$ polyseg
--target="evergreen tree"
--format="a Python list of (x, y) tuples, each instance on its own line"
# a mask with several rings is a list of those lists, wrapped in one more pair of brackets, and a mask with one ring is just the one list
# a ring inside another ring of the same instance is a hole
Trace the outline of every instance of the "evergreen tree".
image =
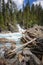
[(2, 12), (3, 16), (4, 26), (5, 24), (5, 16), (6, 18), (5, 13), (5, 2), (6, 1), (2, 0)]

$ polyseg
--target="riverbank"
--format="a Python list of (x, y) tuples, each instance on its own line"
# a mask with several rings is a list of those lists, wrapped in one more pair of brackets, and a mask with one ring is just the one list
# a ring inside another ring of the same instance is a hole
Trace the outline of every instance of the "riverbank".
[[(15, 35), (15, 33), (12, 34), (11, 32), (10, 34), (8, 33), (9, 35), (5, 35), (3, 34), (3, 37), (6, 37), (7, 36), (8, 39), (8, 36), (12, 39), (17, 38), (15, 39), (17, 41), (17, 46), (18, 46), (18, 48), (19, 48), (19, 46), (18, 43), (22, 41), (22, 43), (20, 43), (22, 46), (25, 45), (28, 41), (31, 41), (32, 39), (36, 38), (36, 40), (30, 43), (31, 43), (23, 47), (23, 49), (21, 49), (21, 46), (20, 49), (17, 49), (17, 51), (16, 52), (13, 51), (16, 48), (16, 44), (12, 43), (11, 46), (9, 44), (10, 48), (7, 48), (4, 46), (3, 49), (1, 49), (2, 50), (2, 53), (0, 52), (1, 55), (0, 55), (0, 65), (4, 65), (5, 64), (5, 65), (43, 65), (43, 27), (42, 26), (34, 26), (35, 27), (29, 28), (28, 30), (25, 31), (25, 33), (23, 34), (23, 36), (20, 35), (21, 33), (20, 34), (19, 33)], [(24, 35), (25, 35), (25, 38), (24, 38)], [(12, 51), (9, 53), (9, 51)], [(6, 54), (6, 51), (8, 54)], [(17, 41), (17, 39), (19, 40)], [(24, 41), (26, 41), (25, 43)], [(5, 51), (3, 52), (3, 50)], [(13, 38), (12, 37), (13, 36)], [(14, 37), (14, 36), (16, 36)], [(21, 36), (19, 37), (19, 36)], [(23, 37), (23, 39), (22, 38)], [(23, 41), (23, 40), (25, 40)], [(20, 41), (18, 42), (18, 41)], [(20, 39), (21, 38), (21, 39)], [(22, 39), (22, 40), (21, 39)], [(20, 40), (21, 40), (21, 41)], [(27, 41), (26, 40), (27, 40)], [(8, 47), (8, 46), (7, 47)], [(3, 55), (3, 56), (2, 55)]]

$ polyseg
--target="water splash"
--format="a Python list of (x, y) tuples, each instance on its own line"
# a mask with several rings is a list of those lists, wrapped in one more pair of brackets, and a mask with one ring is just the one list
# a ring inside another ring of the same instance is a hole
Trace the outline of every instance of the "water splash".
[(18, 23), (17, 26), (19, 30), (20, 33), (23, 33), (27, 30), (22, 29)]

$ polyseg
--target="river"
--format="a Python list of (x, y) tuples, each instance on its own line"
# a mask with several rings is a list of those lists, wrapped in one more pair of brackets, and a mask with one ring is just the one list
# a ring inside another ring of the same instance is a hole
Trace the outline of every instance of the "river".
[[(14, 32), (14, 33), (5, 33), (4, 35), (3, 33), (0, 33), (0, 38), (6, 38), (6, 39), (14, 40), (16, 44), (16, 46), (20, 46), (21, 44), (20, 43), (22, 42), (20, 40), (23, 34), (21, 33), (24, 32), (25, 30), (24, 30), (19, 26), (19, 24), (17, 24), (17, 26), (19, 30), (19, 32)], [(0, 43), (0, 53), (1, 55), (4, 53), (2, 48), (4, 44), (2, 44)], [(5, 43), (5, 45), (7, 48), (10, 48), (11, 47), (11, 43)], [(2, 54), (1, 54), (2, 53)]]

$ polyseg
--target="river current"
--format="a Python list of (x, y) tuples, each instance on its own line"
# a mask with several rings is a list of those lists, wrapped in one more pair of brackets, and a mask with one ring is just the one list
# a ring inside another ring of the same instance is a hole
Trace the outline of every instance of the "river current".
[[(8, 39), (13, 40), (15, 41), (17, 46), (21, 44), (19, 44), (20, 42), (20, 40), (22, 36), (22, 34), (18, 32), (14, 33), (12, 33), (0, 34), (0, 38), (4, 38)], [(10, 44), (8, 43), (6, 43), (6, 46), (10, 46)], [(1, 44), (0, 44), (1, 47), (3, 45)]]
[[(19, 32), (9, 33), (0, 33), (0, 38), (11, 39), (9, 40), (14, 40), (16, 44), (16, 46), (20, 46), (21, 44), (21, 37), (23, 36), (22, 32), (26, 31), (22, 29), (19, 25), (18, 23), (17, 25)], [(2, 57), (4, 52), (2, 46), (3, 48), (4, 44), (0, 43), (0, 57), (2, 54)], [(10, 48), (12, 43), (5, 43), (5, 46), (9, 49)]]

